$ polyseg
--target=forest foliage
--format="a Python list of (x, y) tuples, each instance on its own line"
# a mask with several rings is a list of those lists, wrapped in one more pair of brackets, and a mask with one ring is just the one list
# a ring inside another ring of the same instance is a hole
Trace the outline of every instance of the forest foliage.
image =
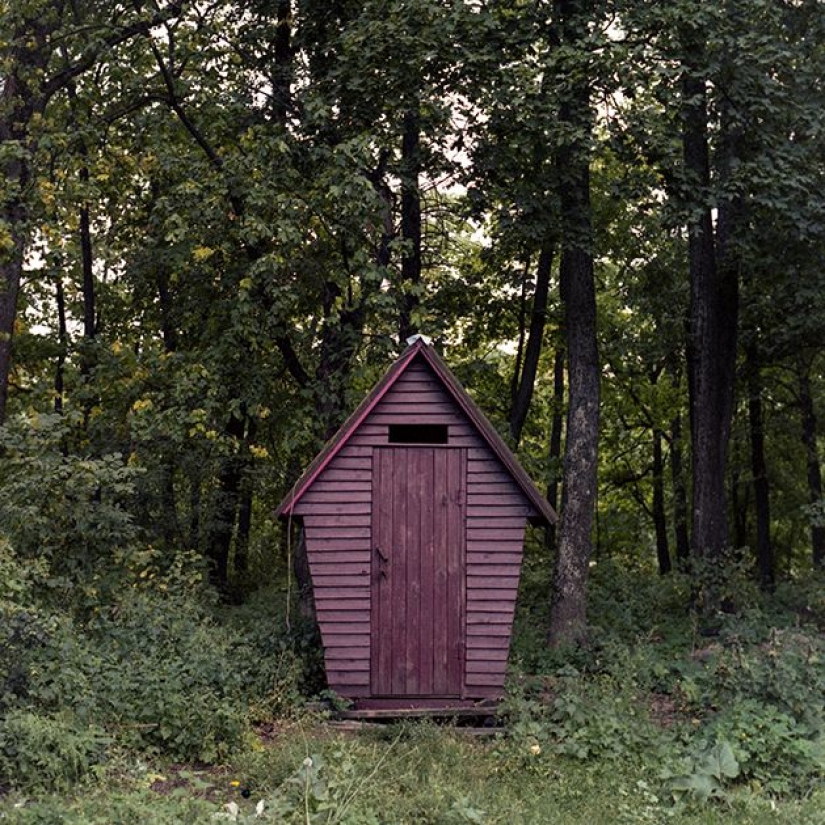
[[(296, 545), (272, 519), (275, 506), (313, 455), (416, 331), (428, 335), (561, 514), (560, 525), (529, 543), (520, 599), (510, 714), (515, 743), (566, 759), (608, 760), (664, 754), (655, 782), (664, 798), (723, 799), (731, 786), (778, 797), (810, 795), (823, 766), (822, 566), (825, 561), (825, 500), (822, 489), (825, 191), (825, 19), (817, 0), (697, 2), (466, 0), (45, 2), (0, 0), (0, 788), (63, 790), (125, 753), (218, 763), (250, 745), (250, 723), (290, 711), (323, 686), (314, 634), (293, 602), (306, 586)], [(678, 725), (630, 724), (650, 695), (666, 696)], [(446, 799), (443, 821), (476, 821), (472, 803)]]

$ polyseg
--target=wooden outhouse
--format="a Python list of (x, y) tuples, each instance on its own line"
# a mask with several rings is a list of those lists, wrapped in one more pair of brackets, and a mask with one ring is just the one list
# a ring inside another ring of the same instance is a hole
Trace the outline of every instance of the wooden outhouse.
[(329, 687), (361, 708), (459, 708), (499, 698), (503, 691), (526, 523), (546, 524), (556, 519), (553, 511), (498, 434), (425, 338), (415, 339), (314, 460), (278, 508), (279, 517), (303, 523)]

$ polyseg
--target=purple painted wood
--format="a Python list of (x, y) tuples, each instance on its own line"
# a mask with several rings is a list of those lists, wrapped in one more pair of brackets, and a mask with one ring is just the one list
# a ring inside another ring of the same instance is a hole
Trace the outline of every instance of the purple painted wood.
[[(399, 707), (454, 706), (500, 697), (503, 687), (520, 568), (525, 520), (546, 521), (554, 516), (506, 447), (438, 357), (419, 342), (402, 356), (311, 465), (278, 509), (283, 518), (297, 517), (303, 521), (329, 685), (334, 691), (363, 703), (396, 703)], [(446, 424), (448, 444), (389, 445), (390, 424)]]
[(374, 605), (372, 627), (372, 695), (388, 697), (459, 697), (463, 679), (463, 485), (459, 478), (463, 470), (463, 451), (416, 446), (387, 448), (375, 450), (374, 536), (378, 537), (373, 557), (372, 598)]

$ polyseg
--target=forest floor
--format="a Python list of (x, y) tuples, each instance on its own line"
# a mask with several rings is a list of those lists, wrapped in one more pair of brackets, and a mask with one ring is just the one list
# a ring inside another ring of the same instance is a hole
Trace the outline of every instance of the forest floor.
[[(523, 825), (608, 825), (628, 823), (825, 825), (825, 581), (810, 576), (787, 582), (767, 597), (736, 583), (737, 611), (723, 616), (708, 637), (686, 607), (691, 583), (684, 577), (664, 580), (604, 563), (591, 580), (591, 642), (578, 650), (552, 651), (545, 644), (547, 582), (526, 575), (515, 624), (506, 697), (499, 709), (498, 729), (483, 731), (429, 720), (343, 726), (318, 706), (319, 695), (333, 706), (337, 701), (312, 680), (319, 648), (310, 636), (274, 636), (283, 606), (267, 591), (243, 606), (192, 612), (183, 601), (172, 610), (168, 594), (137, 603), (146, 610), (118, 614), (99, 639), (74, 625), (33, 660), (31, 686), (61, 690), (61, 712), (13, 710), (0, 723), (0, 823), (91, 825), (180, 825), (214, 822), (365, 825), (453, 825), (460, 823)], [(78, 686), (86, 684), (89, 713), (81, 723)], [(65, 657), (55, 674), (33, 681), (56, 656)], [(114, 632), (124, 642), (114, 655), (106, 646)], [(142, 666), (125, 669), (124, 651)], [(235, 693), (218, 693), (235, 675)]]
[(825, 789), (819, 787), (804, 798), (776, 799), (749, 786), (727, 791), (710, 804), (661, 798), (657, 791), (659, 768), (654, 754), (629, 760), (585, 759), (547, 752), (531, 738), (506, 730), (491, 738), (477, 738), (466, 729), (423, 722), (381, 725), (342, 731), (325, 719), (309, 717), (265, 726), (230, 763), (217, 766), (143, 761), (126, 757), (66, 795), (57, 794), (38, 798), (9, 796), (0, 802), (0, 821), (27, 823), (151, 823), (268, 822), (325, 823), (500, 823), (548, 824), (671, 823), (678, 825), (712, 825), (716, 823), (777, 823), (821, 825), (825, 822)]

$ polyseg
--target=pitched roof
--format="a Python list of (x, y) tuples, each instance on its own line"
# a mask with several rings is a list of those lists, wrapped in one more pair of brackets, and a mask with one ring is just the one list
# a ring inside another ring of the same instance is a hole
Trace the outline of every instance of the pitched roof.
[(394, 363), (329, 441), (325, 445), (277, 508), (276, 516), (287, 517), (295, 505), (367, 417), (414, 360), (421, 358), (428, 364), (455, 402), (477, 429), (480, 435), (506, 468), (525, 496), (539, 515), (538, 521), (542, 523), (554, 523), (557, 519), (556, 513), (545, 497), (541, 494), (509, 448), (484, 414), (470, 397), (441, 358), (423, 337), (417, 337)]

